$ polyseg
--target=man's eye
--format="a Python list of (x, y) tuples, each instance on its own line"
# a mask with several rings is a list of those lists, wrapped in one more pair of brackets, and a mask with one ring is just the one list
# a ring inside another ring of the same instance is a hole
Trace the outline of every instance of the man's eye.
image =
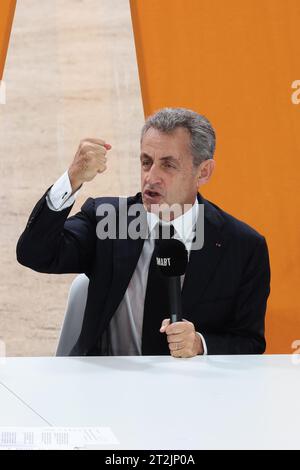
[(142, 164), (144, 166), (148, 166), (150, 163), (150, 161), (143, 161)]

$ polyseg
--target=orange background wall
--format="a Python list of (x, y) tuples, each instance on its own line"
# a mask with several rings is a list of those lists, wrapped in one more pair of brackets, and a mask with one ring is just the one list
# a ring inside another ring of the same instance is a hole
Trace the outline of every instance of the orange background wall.
[(292, 353), (291, 343), (300, 337), (300, 106), (292, 103), (292, 83), (300, 77), (300, 0), (131, 0), (131, 8), (145, 115), (165, 106), (181, 106), (194, 109), (208, 117), (216, 129), (217, 134), (216, 171), (213, 179), (203, 191), (204, 195), (232, 214), (250, 224), (266, 236), (269, 247), (272, 272), (272, 282), (267, 317), (267, 353)]
[(2, 80), (5, 62), (9, 40), (11, 28), (12, 23), (16, 4), (16, 0), (0, 0), (0, 80)]

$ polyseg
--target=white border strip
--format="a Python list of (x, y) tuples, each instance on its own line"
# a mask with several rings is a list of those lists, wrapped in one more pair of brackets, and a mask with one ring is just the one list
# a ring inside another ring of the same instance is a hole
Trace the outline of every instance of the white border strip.
[(0, 80), (0, 104), (2, 105), (6, 104), (6, 86), (5, 82)]

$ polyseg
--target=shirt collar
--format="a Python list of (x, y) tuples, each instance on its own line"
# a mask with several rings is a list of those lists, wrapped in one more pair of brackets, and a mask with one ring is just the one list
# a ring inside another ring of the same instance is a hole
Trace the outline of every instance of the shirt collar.
[[(191, 241), (192, 236), (197, 219), (199, 210), (197, 196), (193, 205), (182, 215), (176, 218), (171, 222), (174, 226), (175, 232), (174, 238), (179, 239), (185, 243), (185, 244)], [(147, 222), (150, 235), (154, 229), (159, 222), (159, 218), (156, 214), (151, 212), (147, 212)], [(162, 225), (169, 225), (169, 222), (162, 221)]]

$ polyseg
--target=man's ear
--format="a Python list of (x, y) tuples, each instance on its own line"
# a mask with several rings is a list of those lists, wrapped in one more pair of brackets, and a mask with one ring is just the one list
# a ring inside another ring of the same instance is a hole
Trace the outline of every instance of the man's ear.
[(199, 165), (198, 178), (198, 186), (201, 186), (209, 181), (211, 177), (215, 167), (215, 160), (211, 159), (208, 159), (204, 161)]

